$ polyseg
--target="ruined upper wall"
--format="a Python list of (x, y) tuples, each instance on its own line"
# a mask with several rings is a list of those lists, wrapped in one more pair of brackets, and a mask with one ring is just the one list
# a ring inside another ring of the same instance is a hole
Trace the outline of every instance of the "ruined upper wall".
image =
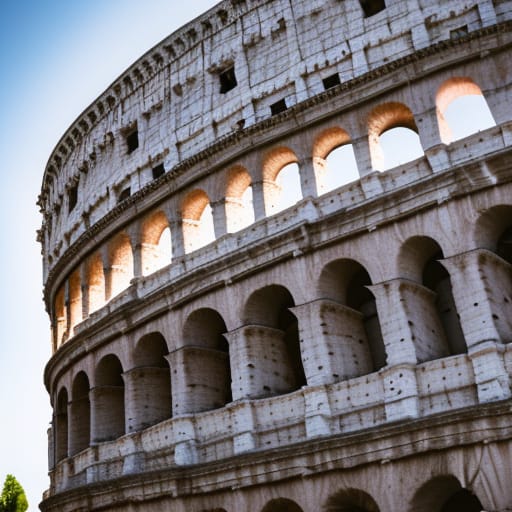
[[(442, 8), (426, 0), (387, 0), (385, 9), (367, 17), (359, 0), (311, 0), (307, 2), (238, 0), (225, 0), (170, 36), (144, 55), (114, 82), (72, 125), (58, 144), (47, 164), (40, 199), (44, 220), (40, 235), (45, 255), (45, 276), (64, 252), (83, 233), (107, 214), (123, 197), (144, 187), (154, 178), (153, 168), (169, 170), (230, 133), (246, 129), (270, 117), (281, 108), (289, 108), (317, 95), (338, 79), (343, 83), (388, 63), (434, 44), (509, 19), (511, 15), (509, 2), (445, 1)], [(130, 149), (135, 132), (138, 148)], [(228, 74), (232, 67), (236, 81)]]

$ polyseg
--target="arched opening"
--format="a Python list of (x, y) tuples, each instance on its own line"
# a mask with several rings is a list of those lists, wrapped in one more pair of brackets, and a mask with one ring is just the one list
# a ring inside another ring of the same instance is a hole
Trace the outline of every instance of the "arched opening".
[(101, 308), (105, 303), (105, 284), (103, 262), (100, 253), (96, 253), (89, 259), (87, 267), (88, 283), (88, 308), (89, 314)]
[(418, 135), (418, 130), (412, 112), (406, 105), (395, 102), (389, 102), (378, 106), (371, 113), (368, 120), (368, 128), (369, 144), (373, 170), (383, 171), (421, 157), (425, 155)]
[(243, 342), (245, 346), (245, 357), (249, 360), (244, 363), (249, 368), (244, 377), (249, 381), (249, 393), (252, 398), (277, 395), (294, 391), (306, 384), (306, 380), (301, 357), (297, 317), (289, 310), (295, 306), (293, 298), (287, 289), (279, 285), (269, 285), (254, 292), (247, 301), (244, 309), (243, 320), (244, 324), (243, 333)]
[(180, 382), (176, 382), (174, 411), (181, 413), (200, 412), (220, 408), (232, 401), (229, 345), (224, 335), (227, 330), (225, 323), (221, 315), (213, 309), (203, 308), (190, 314), (183, 327), (183, 346), (175, 352), (174, 356), (177, 363), (183, 372), (180, 378)]
[(169, 264), (172, 259), (172, 252), (170, 230), (167, 218), (162, 211), (155, 212), (144, 221), (142, 226), (141, 243), (142, 275), (148, 275)]
[(447, 144), (463, 138), (496, 125), (495, 121), (479, 86), (469, 77), (454, 77), (443, 83), (438, 90), (436, 97), (438, 124), (442, 142)]
[(65, 301), (65, 288), (63, 284), (59, 289), (55, 298), (54, 315), (54, 350), (58, 349), (65, 340), (67, 335), (67, 315)]
[(299, 170), (297, 157), (290, 149), (283, 147), (279, 147), (270, 152), (265, 158), (263, 164), (264, 196), (266, 214), (271, 215), (275, 214), (295, 204), (302, 199), (302, 195)]
[(225, 202), (227, 225), (227, 232), (232, 233), (238, 231), (253, 223), (255, 219), (253, 205), (251, 179), (246, 169), (241, 166), (236, 166), (228, 172), (228, 185), (226, 191), (226, 204)]
[(158, 331), (144, 336), (138, 341), (133, 354), (134, 368), (126, 372), (124, 376), (130, 399), (127, 424), (129, 432), (141, 430), (171, 417), (172, 410), (171, 401), (171, 382), (169, 365), (167, 360), (168, 348), (164, 337)]
[(94, 442), (98, 442), (111, 441), (125, 434), (124, 382), (122, 376), (123, 372), (122, 366), (119, 360), (115, 355), (110, 354), (103, 357), (98, 364), (95, 373), (95, 386), (93, 390), (93, 429), (92, 436)]
[(303, 512), (302, 508), (294, 501), (286, 498), (277, 498), (269, 501), (263, 508), (261, 512)]
[(350, 142), (350, 138), (346, 131), (338, 127), (335, 127), (325, 130), (316, 138), (313, 149), (313, 159), (318, 195), (321, 195), (360, 178), (352, 144)]
[(82, 304), (81, 283), (80, 272), (81, 271), (77, 270), (72, 273), (69, 279), (69, 297), (70, 319), (70, 330), (73, 330), (74, 326), (82, 321)]
[(89, 393), (90, 389), (89, 380), (85, 373), (82, 371), (76, 375), (73, 382), (72, 389), (70, 432), (70, 455), (74, 455), (79, 452), (89, 447), (90, 441), (90, 404)]
[(372, 283), (369, 275), (365, 268), (354, 260), (340, 259), (332, 262), (325, 266), (320, 275), (317, 292), (318, 300), (327, 303), (322, 319), (325, 326), (321, 331), (329, 333), (329, 351), (334, 380), (343, 380), (371, 373), (386, 365), (386, 355), (377, 312), (375, 298), (368, 288)]
[(126, 233), (118, 233), (109, 245), (110, 279), (110, 298), (114, 297), (129, 287), (133, 276), (133, 254), (130, 239)]
[(198, 189), (189, 193), (184, 200), (182, 204), (182, 224), (185, 249), (185, 253), (189, 253), (214, 241), (215, 236), (212, 211), (208, 195), (203, 191)]
[(417, 512), (480, 512), (484, 509), (480, 501), (477, 496), (467, 489), (463, 488), (457, 478), (451, 475), (441, 475), (433, 478), (421, 486), (415, 493), (411, 503), (410, 510)]
[(59, 462), (68, 456), (68, 394), (66, 389), (62, 388), (58, 394), (55, 415), (56, 430), (55, 443), (56, 462)]
[(409, 323), (413, 343), (415, 347), (416, 356), (419, 363), (437, 359), (451, 355), (466, 352), (466, 346), (453, 296), (450, 277), (446, 269), (438, 260), (444, 259), (442, 250), (435, 240), (424, 236), (414, 236), (406, 241), (401, 249), (399, 257), (399, 267), (402, 275), (409, 280), (404, 280), (400, 288), (401, 298), (409, 318), (414, 318), (414, 322)]
[(367, 493), (361, 490), (352, 488), (348, 488), (339, 491), (329, 497), (323, 507), (323, 512), (379, 512), (379, 507), (373, 498)]

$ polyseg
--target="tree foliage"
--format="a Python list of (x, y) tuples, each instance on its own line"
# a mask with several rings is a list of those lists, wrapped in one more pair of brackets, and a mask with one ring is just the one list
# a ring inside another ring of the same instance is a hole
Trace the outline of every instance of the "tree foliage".
[(13, 475), (7, 474), (0, 499), (0, 512), (25, 512), (28, 508), (28, 502), (23, 488)]

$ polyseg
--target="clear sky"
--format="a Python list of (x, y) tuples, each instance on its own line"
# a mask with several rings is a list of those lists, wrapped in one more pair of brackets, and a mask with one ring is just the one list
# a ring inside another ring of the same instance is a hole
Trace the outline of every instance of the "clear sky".
[(36, 242), (36, 233), (41, 221), (36, 202), (46, 162), (53, 148), (72, 122), (118, 75), (147, 50), (183, 24), (217, 3), (213, 0), (195, 0), (183, 3), (173, 0), (18, 0), (14, 2), (3, 2), (0, 17), (0, 216), (2, 240), (0, 256), (0, 486), (8, 473), (14, 474), (25, 489), (30, 504), (29, 511), (36, 511), (43, 491), (48, 487), (47, 466), (47, 428), (51, 418), (48, 396), (43, 384), (43, 368), (50, 355), (49, 323), (42, 300), (40, 246)]

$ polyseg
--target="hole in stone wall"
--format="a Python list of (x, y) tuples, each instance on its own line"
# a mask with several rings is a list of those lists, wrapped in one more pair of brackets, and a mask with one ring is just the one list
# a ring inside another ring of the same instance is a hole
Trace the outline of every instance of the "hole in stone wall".
[(287, 107), (285, 99), (284, 98), (270, 105), (271, 113), (272, 116), (276, 115), (285, 111), (289, 107)]
[(68, 213), (70, 213), (75, 207), (77, 203), (78, 197), (78, 184), (75, 185), (69, 189), (68, 194)]
[(135, 128), (128, 132), (127, 132), (126, 136), (127, 152), (129, 154), (136, 150), (139, 146), (139, 142), (137, 126)]
[(165, 174), (165, 169), (163, 164), (160, 164), (158, 165), (152, 169), (152, 173), (153, 179), (157, 179), (164, 174)]
[(338, 73), (333, 74), (327, 77), (322, 80), (325, 91), (340, 84), (340, 78)]
[(386, 8), (384, 0), (360, 0), (360, 3), (366, 17), (370, 17), (380, 12)]
[(131, 196), (131, 187), (127, 187), (121, 191), (119, 195), (118, 200), (119, 203), (125, 200)]
[(234, 65), (219, 74), (220, 86), (220, 94), (224, 94), (233, 89), (237, 86), (237, 82), (235, 74)]

